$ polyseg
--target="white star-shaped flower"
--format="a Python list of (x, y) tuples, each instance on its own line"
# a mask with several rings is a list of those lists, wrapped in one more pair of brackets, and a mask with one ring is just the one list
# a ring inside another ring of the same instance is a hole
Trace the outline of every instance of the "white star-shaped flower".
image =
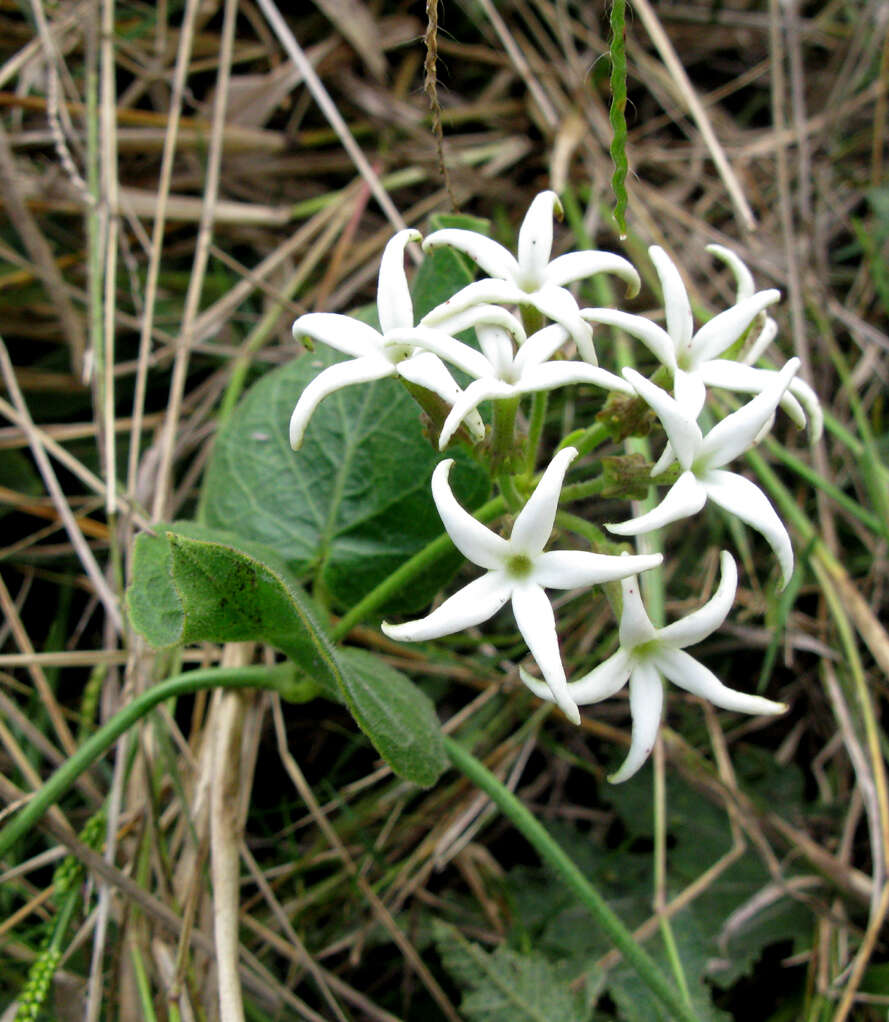
[(516, 622), (529, 650), (540, 669), (553, 700), (574, 723), (580, 722), (577, 706), (567, 693), (567, 681), (561, 660), (553, 611), (544, 588), (572, 589), (615, 580), (660, 565), (663, 555), (613, 556), (581, 551), (543, 551), (552, 531), (564, 475), (578, 452), (569, 446), (556, 454), (527, 503), (516, 517), (509, 540), (494, 533), (467, 513), (454, 498), (447, 480), (453, 460), (440, 462), (432, 476), (432, 493), (446, 531), (457, 548), (471, 561), (487, 571), (449, 598), (423, 619), (398, 625), (382, 624), (383, 633), (395, 640), (422, 641), (441, 637), (487, 621), (510, 600)]
[(576, 344), (582, 358), (593, 365), (597, 364), (591, 328), (581, 317), (576, 300), (563, 285), (604, 272), (615, 273), (627, 283), (630, 294), (638, 292), (640, 285), (638, 273), (627, 260), (613, 253), (592, 250), (565, 254), (550, 261), (553, 238), (553, 215), (563, 216), (561, 204), (555, 192), (545, 191), (537, 195), (529, 207), (518, 234), (518, 259), (497, 242), (473, 231), (458, 229), (444, 229), (429, 234), (423, 245), (425, 251), (445, 244), (468, 255), (489, 277), (468, 285), (425, 317), (423, 322), (433, 325), (475, 304), (486, 303), (532, 306), (549, 319), (563, 326)]
[[(658, 416), (683, 472), (658, 505), (649, 512), (623, 523), (606, 525), (609, 530), (619, 535), (635, 535), (649, 532), (701, 511), (708, 498), (761, 533), (777, 555), (783, 578), (782, 588), (787, 585), (793, 569), (793, 551), (787, 530), (763, 493), (752, 481), (722, 468), (752, 446), (770, 421), (799, 364), (799, 359), (791, 359), (781, 371), (772, 375), (769, 384), (748, 403), (716, 424), (705, 437), (691, 412), (676, 399), (632, 369), (625, 368), (622, 374)], [(663, 458), (651, 475), (663, 469)]]
[[(707, 385), (741, 393), (757, 393), (765, 386), (775, 370), (755, 368), (755, 364), (777, 335), (778, 325), (771, 316), (765, 315), (761, 329), (736, 362), (730, 359), (713, 359), (705, 366), (705, 381)], [(815, 444), (823, 432), (823, 413), (817, 394), (804, 380), (794, 377), (780, 404), (798, 427), (804, 428), (808, 422), (810, 441)], [(741, 304), (754, 295), (755, 285), (749, 269), (735, 253), (721, 245), (711, 244), (706, 249), (720, 259), (731, 269), (736, 281), (736, 303)]]
[[(601, 368), (579, 361), (548, 361), (568, 339), (568, 332), (559, 323), (546, 327), (527, 338), (519, 319), (500, 307), (484, 304), (471, 307), (439, 323), (440, 336), (425, 335), (419, 344), (474, 378), (454, 403), (441, 431), (439, 446), (443, 450), (462, 421), (485, 400), (507, 398), (573, 384), (586, 383), (632, 395), (634, 391), (621, 378)], [(447, 335), (460, 333), (472, 326), (476, 329), (481, 352)]]
[[(737, 712), (774, 715), (787, 711), (784, 704), (728, 688), (707, 668), (685, 651), (685, 647), (702, 641), (723, 623), (733, 603), (737, 585), (737, 568), (730, 554), (723, 552), (721, 556), (721, 580), (716, 592), (707, 603), (687, 616), (663, 628), (655, 628), (645, 611), (637, 577), (622, 579), (623, 598), (619, 629), (619, 650), (590, 673), (567, 685), (568, 697), (577, 705), (591, 704), (605, 699), (619, 691), (629, 678), (629, 700), (632, 719), (632, 738), (629, 752), (620, 769), (608, 779), (617, 784), (632, 777), (643, 764), (653, 748), (662, 714), (664, 677), (689, 692), (725, 709)], [(523, 680), (541, 699), (553, 700), (549, 688), (522, 671)]]
[[(780, 292), (772, 288), (756, 292), (749, 270), (737, 256), (722, 246), (710, 245), (707, 250), (729, 265), (737, 281), (736, 304), (715, 316), (694, 333), (689, 297), (678, 270), (662, 247), (653, 246), (648, 250), (664, 291), (666, 329), (642, 316), (606, 308), (585, 309), (580, 313), (587, 321), (614, 325), (642, 341), (655, 357), (674, 374), (673, 394), (696, 418), (704, 405), (707, 386), (754, 394), (761, 392), (774, 377), (774, 371), (755, 368), (749, 364), (719, 357), (737, 341), (765, 309), (780, 299)], [(808, 413), (813, 443), (822, 430), (823, 417), (817, 397), (804, 381), (795, 378), (781, 400), (781, 405), (799, 427), (805, 427)], [(775, 321), (768, 316), (747, 357), (752, 361), (759, 357), (778, 331)]]
[[(427, 327), (414, 325), (413, 307), (404, 267), (404, 249), (409, 242), (421, 240), (417, 230), (407, 229), (399, 232), (387, 243), (382, 256), (378, 280), (377, 308), (381, 331), (355, 318), (333, 313), (309, 313), (298, 318), (293, 325), (294, 338), (306, 335), (352, 357), (350, 361), (341, 362), (327, 368), (308, 384), (301, 395), (290, 420), (290, 443), (295, 450), (301, 446), (306, 426), (317, 405), (329, 394), (344, 387), (397, 375), (438, 395), (451, 406), (463, 392), (437, 355), (415, 347), (424, 335), (436, 333)], [(484, 437), (484, 428), (479, 415), (471, 414), (466, 424), (479, 440)]]

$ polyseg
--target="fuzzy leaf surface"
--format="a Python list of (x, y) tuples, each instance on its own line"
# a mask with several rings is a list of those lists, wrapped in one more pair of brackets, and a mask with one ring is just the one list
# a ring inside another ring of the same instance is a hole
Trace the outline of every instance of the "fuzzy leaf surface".
[[(291, 412), (304, 387), (339, 356), (319, 345), (317, 349), (266, 375), (253, 386), (218, 435), (205, 478), (201, 519), (211, 527), (222, 528), (275, 549), (298, 577), (312, 577), (338, 607), (349, 608), (443, 531), (431, 494), (430, 477), (440, 457), (423, 433), (418, 406), (394, 378), (339, 390), (323, 400), (312, 416), (300, 452), (289, 449), (287, 425)], [(457, 569), (461, 559), (455, 554), (403, 591), (386, 609), (409, 612), (423, 608)], [(486, 500), (490, 485), (484, 472), (459, 452), (452, 477), (457, 498), (470, 509)]]
[(434, 926), (436, 945), (446, 969), (463, 992), (461, 1016), (471, 1022), (587, 1022), (591, 1014), (582, 997), (570, 992), (568, 976), (543, 955), (536, 953), (522, 954), (503, 946), (490, 953), (464, 937), (456, 928), (437, 922)]
[[(361, 650), (336, 649), (320, 624), (321, 614), (274, 552), (186, 522), (156, 536), (139, 536), (134, 557), (134, 579), (126, 597), (133, 626), (153, 645), (167, 646), (179, 643), (253, 641), (264, 642), (286, 653), (301, 669), (307, 686), (315, 685), (315, 694), (343, 700), (376, 749), (398, 775), (423, 786), (433, 785), (446, 766), (437, 717), (429, 699), (408, 678)], [(312, 696), (310, 687), (302, 689), (300, 699)]]

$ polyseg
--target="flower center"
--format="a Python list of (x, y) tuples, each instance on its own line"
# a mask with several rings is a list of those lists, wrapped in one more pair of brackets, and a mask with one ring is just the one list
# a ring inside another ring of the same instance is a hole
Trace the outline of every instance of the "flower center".
[(514, 554), (509, 557), (506, 562), (506, 571), (512, 578), (519, 579), (527, 578), (531, 574), (533, 567), (533, 563), (530, 557), (524, 554)]
[(633, 656), (639, 659), (644, 659), (656, 652), (660, 644), (660, 640), (656, 638), (652, 638), (644, 641), (633, 647), (632, 652)]
[(413, 349), (413, 345), (394, 342), (390, 342), (385, 345), (384, 352), (387, 359), (394, 365), (408, 358), (411, 354)]

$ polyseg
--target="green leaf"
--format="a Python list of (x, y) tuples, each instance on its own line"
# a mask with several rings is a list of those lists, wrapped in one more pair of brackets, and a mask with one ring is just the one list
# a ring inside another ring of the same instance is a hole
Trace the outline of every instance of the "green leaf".
[[(748, 848), (670, 921), (695, 1012), (702, 1022), (724, 1022), (726, 1015), (714, 1003), (713, 986), (726, 990), (752, 970), (765, 948), (787, 941), (800, 951), (812, 945), (813, 912), (791, 896), (783, 896), (728, 924), (738, 909), (751, 905), (771, 880), (754, 848)], [(624, 837), (619, 847), (609, 847), (578, 827), (550, 824), (551, 833), (583, 872), (589, 875), (612, 909), (632, 928), (640, 924), (651, 915), (652, 867), (651, 767), (647, 767), (629, 782), (604, 789), (604, 798), (618, 813), (612, 835)], [(551, 873), (537, 867), (518, 866), (509, 871), (504, 882), (513, 920), (512, 943), (529, 944), (549, 959), (562, 962), (577, 974), (591, 975), (594, 962), (609, 949), (605, 936), (590, 929), (583, 909), (566, 893), (555, 890)], [(666, 801), (668, 816), (668, 899), (680, 894), (733, 847), (728, 815), (675, 775), (669, 775)], [(793, 767), (776, 767), (769, 753), (745, 746), (735, 760), (742, 789), (754, 797), (759, 793), (792, 819), (802, 814), (803, 798), (802, 773)], [(605, 974), (603, 984), (627, 1022), (659, 1022), (666, 1018), (661, 1007), (642, 989), (633, 970), (620, 966)], [(667, 974), (671, 968), (660, 935), (645, 945)]]
[(134, 627), (153, 645), (162, 647), (182, 643), (256, 641), (265, 642), (284, 652), (303, 671), (315, 680), (320, 692), (336, 699), (342, 687), (333, 646), (319, 623), (322, 616), (273, 550), (245, 542), (224, 532), (188, 523), (178, 523), (155, 536), (143, 535), (136, 539), (133, 564), (133, 581), (127, 592), (127, 604)]
[(422, 786), (431, 787), (449, 765), (441, 738), (439, 722), (432, 702), (411, 680), (370, 652), (352, 647), (344, 647), (337, 650), (337, 658), (343, 668), (342, 677), (343, 691), (348, 705), (363, 731), (372, 738), (375, 746), (394, 770), (396, 761), (403, 765), (395, 771), (404, 777), (410, 768), (410, 779)]
[(590, 1016), (590, 1009), (584, 1002), (584, 998), (571, 992), (567, 974), (538, 953), (522, 954), (501, 946), (492, 953), (465, 939), (455, 927), (436, 920), (434, 927), (436, 945), (446, 969), (463, 992), (460, 1010), (462, 1016), (470, 1022), (586, 1022)]
[[(293, 452), (288, 445), (288, 421), (302, 389), (338, 356), (320, 348), (267, 375), (253, 386), (218, 435), (204, 482), (201, 519), (207, 524), (274, 548), (297, 576), (311, 576), (337, 607), (349, 608), (443, 531), (431, 496), (430, 477), (440, 457), (423, 434), (417, 406), (394, 378), (338, 390), (323, 401), (313, 415), (301, 451)], [(456, 554), (408, 588), (387, 610), (409, 612), (424, 608), (460, 564)], [(460, 453), (452, 477), (457, 498), (470, 509), (486, 500), (490, 484), (484, 471)]]
[(132, 563), (132, 581), (126, 592), (126, 606), (133, 627), (154, 647), (159, 648), (173, 646), (183, 641), (185, 611), (172, 577), (171, 568), (171, 548), (165, 533), (161, 532), (157, 535), (141, 534), (135, 540)]
[(138, 536), (133, 562), (134, 578), (126, 596), (132, 624), (152, 645), (168, 646), (176, 643), (254, 641), (265, 642), (287, 654), (302, 671), (304, 678), (293, 699), (302, 702), (317, 695), (343, 699), (374, 747), (399, 776), (423, 786), (434, 784), (447, 765), (437, 718), (430, 700), (406, 677), (362, 650), (336, 650), (320, 624), (321, 614), (274, 551), (192, 523), (180, 523), (156, 536)]

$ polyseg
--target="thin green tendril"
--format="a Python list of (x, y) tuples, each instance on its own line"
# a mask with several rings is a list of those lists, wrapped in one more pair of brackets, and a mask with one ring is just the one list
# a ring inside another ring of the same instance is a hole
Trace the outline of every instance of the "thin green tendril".
[(625, 114), (627, 97), (627, 73), (625, 39), (625, 0), (613, 0), (610, 20), (611, 34), (610, 47), (611, 69), (610, 82), (612, 97), (609, 117), (613, 132), (610, 150), (614, 166), (612, 178), (612, 187), (615, 197), (614, 216), (622, 238), (626, 237), (626, 212), (628, 200), (626, 181), (629, 166), (626, 153), (627, 127)]

